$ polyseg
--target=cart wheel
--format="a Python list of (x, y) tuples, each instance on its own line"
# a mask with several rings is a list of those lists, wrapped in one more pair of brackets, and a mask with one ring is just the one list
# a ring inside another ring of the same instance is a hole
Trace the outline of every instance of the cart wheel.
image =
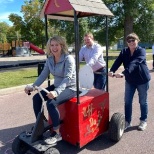
[(17, 136), (14, 140), (12, 144), (12, 150), (14, 153), (15, 154), (25, 154), (29, 149), (27, 145), (21, 140), (20, 141), (19, 136)]
[(55, 148), (51, 148), (47, 149), (44, 153), (45, 154), (60, 154), (60, 152)]
[(109, 138), (113, 141), (118, 142), (121, 138), (124, 132), (125, 124), (125, 119), (123, 114), (119, 113), (114, 113), (112, 117), (111, 118), (109, 126), (109, 133), (108, 131), (109, 135)]

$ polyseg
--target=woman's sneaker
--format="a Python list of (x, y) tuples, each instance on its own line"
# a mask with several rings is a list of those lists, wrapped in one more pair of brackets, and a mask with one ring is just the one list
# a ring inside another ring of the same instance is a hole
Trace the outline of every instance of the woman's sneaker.
[(126, 121), (125, 122), (125, 130), (126, 130), (132, 126), (131, 123), (130, 123)]
[(49, 138), (48, 138), (43, 141), (47, 144), (52, 145), (50, 144), (55, 144), (57, 142), (62, 140), (61, 134), (59, 132), (59, 134), (54, 131)]
[(141, 131), (145, 130), (147, 126), (147, 122), (144, 121), (140, 121), (140, 123), (138, 127), (138, 130), (142, 130)]

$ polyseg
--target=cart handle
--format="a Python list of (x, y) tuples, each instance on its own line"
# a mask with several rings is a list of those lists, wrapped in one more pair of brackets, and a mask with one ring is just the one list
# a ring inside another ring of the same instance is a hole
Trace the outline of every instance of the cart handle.
[(34, 86), (34, 89), (38, 91), (39, 92), (42, 90), (48, 94), (50, 92), (48, 90), (39, 86), (38, 88), (38, 86)]
[[(121, 78), (123, 78), (124, 75), (120, 73), (116, 73), (118, 74), (114, 73), (113, 72), (112, 77)], [(117, 74), (121, 75), (118, 77), (116, 77)], [(110, 77), (111, 77), (111, 76), (110, 75)]]
[[(38, 86), (34, 86), (34, 89), (37, 90), (42, 100), (45, 101), (40, 91), (42, 91), (42, 90), (48, 94), (49, 93), (50, 93), (48, 90), (39, 86), (38, 88)], [(52, 98), (55, 100), (56, 102), (56, 98)]]

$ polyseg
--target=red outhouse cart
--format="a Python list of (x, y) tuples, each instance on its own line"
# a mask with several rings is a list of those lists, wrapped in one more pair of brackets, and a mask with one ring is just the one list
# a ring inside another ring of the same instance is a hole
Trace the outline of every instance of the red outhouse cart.
[[(108, 16), (114, 16), (101, 0), (46, 0), (43, 8), (41, 13), (42, 17), (45, 17), (46, 29), (46, 37), (48, 41), (47, 23), (47, 19), (69, 20), (74, 21), (75, 33), (75, 56), (76, 60), (77, 92), (77, 96), (71, 99), (65, 103), (59, 106), (60, 113), (61, 117), (61, 127), (60, 131), (63, 139), (68, 142), (79, 147), (82, 147), (97, 137), (108, 131), (109, 136), (111, 140), (115, 141), (119, 141), (123, 135), (125, 122), (123, 114), (117, 112), (111, 116), (111, 119), (109, 119), (109, 103), (108, 80), (108, 76), (107, 78), (106, 91), (99, 90), (92, 87), (93, 81), (93, 77), (90, 68), (87, 66), (81, 68), (81, 72), (79, 72), (79, 57), (78, 53), (79, 49), (79, 28), (78, 19), (82, 17), (87, 17), (96, 15), (100, 15), (105, 16), (106, 22), (106, 58), (107, 66), (106, 68), (108, 72)], [(44, 145), (39, 138), (45, 131), (43, 123), (43, 112), (41, 112), (37, 120), (31, 136), (27, 136), (25, 132), (21, 133), (14, 141), (12, 145), (12, 148), (15, 154), (26, 153), (27, 149), (31, 148), (35, 150), (39, 153), (49, 154), (59, 154), (59, 151), (53, 147), (55, 145)], [(38, 91), (43, 90), (39, 87), (37, 87)], [(49, 123), (52, 124), (52, 122), (49, 117)], [(80, 95), (80, 93), (80, 86), (82, 91)]]

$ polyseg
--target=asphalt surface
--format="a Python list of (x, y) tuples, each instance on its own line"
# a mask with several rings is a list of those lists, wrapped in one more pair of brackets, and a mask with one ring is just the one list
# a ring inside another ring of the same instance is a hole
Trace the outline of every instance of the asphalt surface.
[(17, 57), (6, 57), (8, 56), (4, 57), (0, 57), (0, 70), (8, 69), (13, 68), (24, 67), (32, 65), (36, 65), (36, 64), (44, 62), (46, 59), (46, 55), (34, 54), (33, 55), (26, 57), (27, 56)]
[[(110, 154), (154, 154), (154, 130), (153, 132), (154, 124), (154, 105), (153, 101), (154, 83), (154, 73), (152, 69), (151, 71), (152, 65), (150, 61), (148, 64), (152, 78), (150, 82), (150, 88), (148, 94), (149, 109), (148, 124), (146, 131), (138, 131), (137, 126), (139, 122), (140, 112), (137, 92), (134, 97), (133, 112), (132, 126), (129, 130), (125, 132), (121, 140), (117, 144), (109, 140), (107, 133), (104, 134), (92, 141), (82, 148), (80, 149), (64, 141), (60, 141), (56, 147), (60, 152), (62, 154)], [(17, 87), (6, 89), (0, 90), (0, 110), (1, 108), (0, 117), (0, 154), (13, 154), (11, 147), (13, 141), (16, 136), (22, 132), (26, 130), (30, 130), (30, 128), (34, 125), (35, 119), (33, 112), (32, 101), (31, 101), (33, 94), (28, 96), (23, 92), (24, 86), (22, 86), (17, 88)], [(124, 104), (123, 100), (124, 94), (124, 79), (109, 78), (110, 107), (110, 117), (116, 112), (124, 113)], [(47, 86), (46, 83), (42, 86)], [(123, 69), (121, 68), (118, 70), (120, 71)], [(44, 113), (47, 114), (47, 112)]]

